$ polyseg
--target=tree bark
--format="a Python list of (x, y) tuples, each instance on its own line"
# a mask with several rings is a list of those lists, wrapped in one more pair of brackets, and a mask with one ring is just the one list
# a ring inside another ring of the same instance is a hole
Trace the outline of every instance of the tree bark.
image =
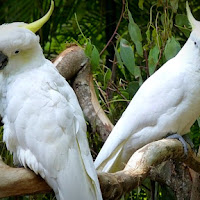
[(93, 131), (94, 132), (98, 132), (100, 135), (102, 140), (105, 141), (109, 135), (112, 130), (113, 126), (113, 125), (105, 114), (98, 101), (95, 91), (93, 83), (93, 78), (91, 73), (90, 72), (90, 66), (88, 63), (85, 67), (80, 70), (75, 79), (73, 83), (73, 88), (77, 96), (82, 109), (87, 121), (89, 121), (92, 127)]
[(56, 67), (61, 75), (67, 80), (71, 80), (78, 72), (81, 68), (83, 68), (88, 61), (88, 59), (85, 55), (84, 51), (81, 47), (74, 45), (73, 45), (62, 52), (53, 62)]
[(11, 196), (15, 196), (22, 195), (40, 193), (44, 193), (52, 191), (52, 190), (41, 177), (36, 175), (35, 173), (30, 170), (22, 168), (12, 168), (3, 163), (3, 162), (0, 157), (0, 198)]
[(200, 194), (200, 174), (191, 169), (190, 168), (190, 172), (192, 181), (191, 187), (192, 185), (191, 195), (190, 200), (199, 200)]
[[(193, 183), (192, 186), (191, 196), (190, 200), (199, 200), (200, 194), (200, 174), (191, 169), (190, 170), (191, 178)], [(198, 152), (197, 157), (200, 158), (200, 146)]]
[(188, 166), (184, 164), (179, 161), (173, 160), (169, 160), (162, 163), (155, 169), (150, 171), (149, 177), (150, 179), (155, 181), (158, 182), (163, 185), (167, 185), (173, 191), (175, 195), (177, 200), (188, 200), (190, 199), (192, 187), (193, 183), (191, 178), (191, 174)]
[(58, 70), (65, 79), (70, 80), (74, 79), (73, 84), (73, 88), (78, 98), (78, 100), (85, 116), (87, 121), (91, 124), (92, 130), (99, 133), (102, 140), (105, 141), (112, 129), (113, 125), (108, 118), (105, 113), (102, 109), (98, 101), (95, 91), (94, 87), (92, 74), (90, 72), (90, 65), (87, 58), (84, 53), (83, 49), (78, 46), (71, 46), (71, 47), (62, 52), (56, 59), (54, 62), (54, 64)]
[[(176, 160), (178, 162), (183, 162), (192, 169), (199, 173), (200, 171), (200, 159), (196, 157), (189, 146), (188, 147), (189, 150), (187, 158), (184, 158), (184, 154), (183, 150), (182, 145), (179, 141), (171, 139), (165, 139), (148, 144), (134, 153), (128, 162), (124, 170), (114, 173), (98, 173), (102, 194), (104, 199), (111, 200), (116, 200), (120, 198), (123, 194), (130, 191), (141, 184), (144, 179), (151, 173), (152, 174), (156, 171), (157, 175), (159, 170), (156, 166), (157, 166), (161, 163), (170, 159)], [(2, 163), (2, 160), (0, 163), (0, 198), (11, 196), (21, 195), (32, 194), (51, 191), (50, 187), (45, 183), (45, 181), (36, 175), (31, 171), (27, 169), (21, 168), (12, 168)], [(180, 185), (184, 186), (184, 181), (177, 176), (176, 182)], [(161, 177), (154, 176), (155, 181), (160, 181)]]

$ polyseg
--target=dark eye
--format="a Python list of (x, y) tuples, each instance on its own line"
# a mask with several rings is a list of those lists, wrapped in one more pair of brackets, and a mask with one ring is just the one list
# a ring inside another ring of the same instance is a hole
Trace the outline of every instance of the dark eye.
[(194, 43), (195, 47), (197, 44), (195, 41)]
[(19, 50), (17, 50), (16, 49), (15, 54), (18, 54), (19, 52)]

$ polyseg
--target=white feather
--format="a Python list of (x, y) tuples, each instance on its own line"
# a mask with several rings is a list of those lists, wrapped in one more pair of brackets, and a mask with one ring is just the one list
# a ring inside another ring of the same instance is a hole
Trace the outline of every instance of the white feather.
[(191, 36), (176, 57), (170, 60), (165, 64), (147, 80), (143, 84), (134, 97), (120, 119), (119, 120), (103, 146), (95, 161), (95, 166), (98, 170), (112, 172), (123, 168), (132, 154), (138, 149), (150, 142), (161, 139), (169, 133), (177, 133), (181, 135), (185, 134), (189, 131), (191, 126), (200, 114), (199, 104), (200, 106), (200, 61), (200, 35), (195, 32), (192, 32)]
[[(38, 37), (30, 31), (11, 24), (0, 26), (0, 34), (4, 36), (0, 38), (0, 51), (8, 56), (9, 62), (1, 72), (2, 78), (1, 97), (1, 104), (2, 108), (1, 113), (4, 125), (4, 134), (3, 138), (6, 143), (7, 147), (14, 155), (14, 163), (22, 165), (31, 169), (37, 174), (41, 175), (53, 189), (58, 200), (102, 200), (99, 183), (90, 152), (86, 136), (86, 126), (82, 112), (73, 90), (69, 85), (54, 67), (52, 63), (44, 58), (41, 48), (38, 42)], [(17, 48), (21, 52), (17, 55), (12, 54)], [(9, 48), (4, 45), (6, 43)]]

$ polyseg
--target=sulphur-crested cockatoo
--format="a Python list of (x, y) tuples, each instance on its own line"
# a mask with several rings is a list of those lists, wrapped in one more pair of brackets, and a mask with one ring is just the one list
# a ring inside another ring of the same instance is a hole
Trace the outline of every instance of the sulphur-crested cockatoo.
[(164, 64), (161, 68), (145, 81), (133, 98), (124, 113), (115, 126), (102, 148), (95, 161), (95, 166), (99, 171), (111, 172), (122, 169), (135, 151), (145, 145), (151, 142), (162, 138), (171, 133), (178, 133), (179, 135), (183, 135), (189, 132), (192, 124), (193, 124), (200, 114), (200, 22), (195, 20), (187, 3), (187, 10), (188, 18), (192, 26), (192, 31), (189, 38), (183, 47), (176, 56)]
[(33, 170), (36, 174), (40, 174), (53, 189), (58, 200), (102, 200), (99, 183), (90, 152), (86, 135), (86, 126), (82, 112), (74, 92), (67, 82), (58, 72), (52, 63), (44, 57), (39, 41), (39, 37), (34, 34), (47, 21), (51, 14), (54, 6), (53, 1), (51, 7), (46, 16), (39, 20), (30, 24), (18, 23), (5, 24), (0, 26), (0, 60), (1, 88), (0, 110), (4, 125), (4, 132), (3, 139), (6, 143), (7, 147), (13, 154), (15, 164), (20, 164)]

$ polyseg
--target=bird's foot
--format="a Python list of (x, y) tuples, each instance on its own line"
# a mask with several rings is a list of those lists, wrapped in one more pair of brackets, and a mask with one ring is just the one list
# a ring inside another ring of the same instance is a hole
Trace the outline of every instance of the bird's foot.
[(177, 134), (173, 134), (166, 137), (168, 139), (177, 139), (182, 143), (184, 151), (184, 154), (187, 158), (188, 154), (188, 150), (187, 143), (182, 136), (176, 133)]
[(20, 164), (16, 164), (15, 167), (20, 168), (24, 168), (24, 166)]

